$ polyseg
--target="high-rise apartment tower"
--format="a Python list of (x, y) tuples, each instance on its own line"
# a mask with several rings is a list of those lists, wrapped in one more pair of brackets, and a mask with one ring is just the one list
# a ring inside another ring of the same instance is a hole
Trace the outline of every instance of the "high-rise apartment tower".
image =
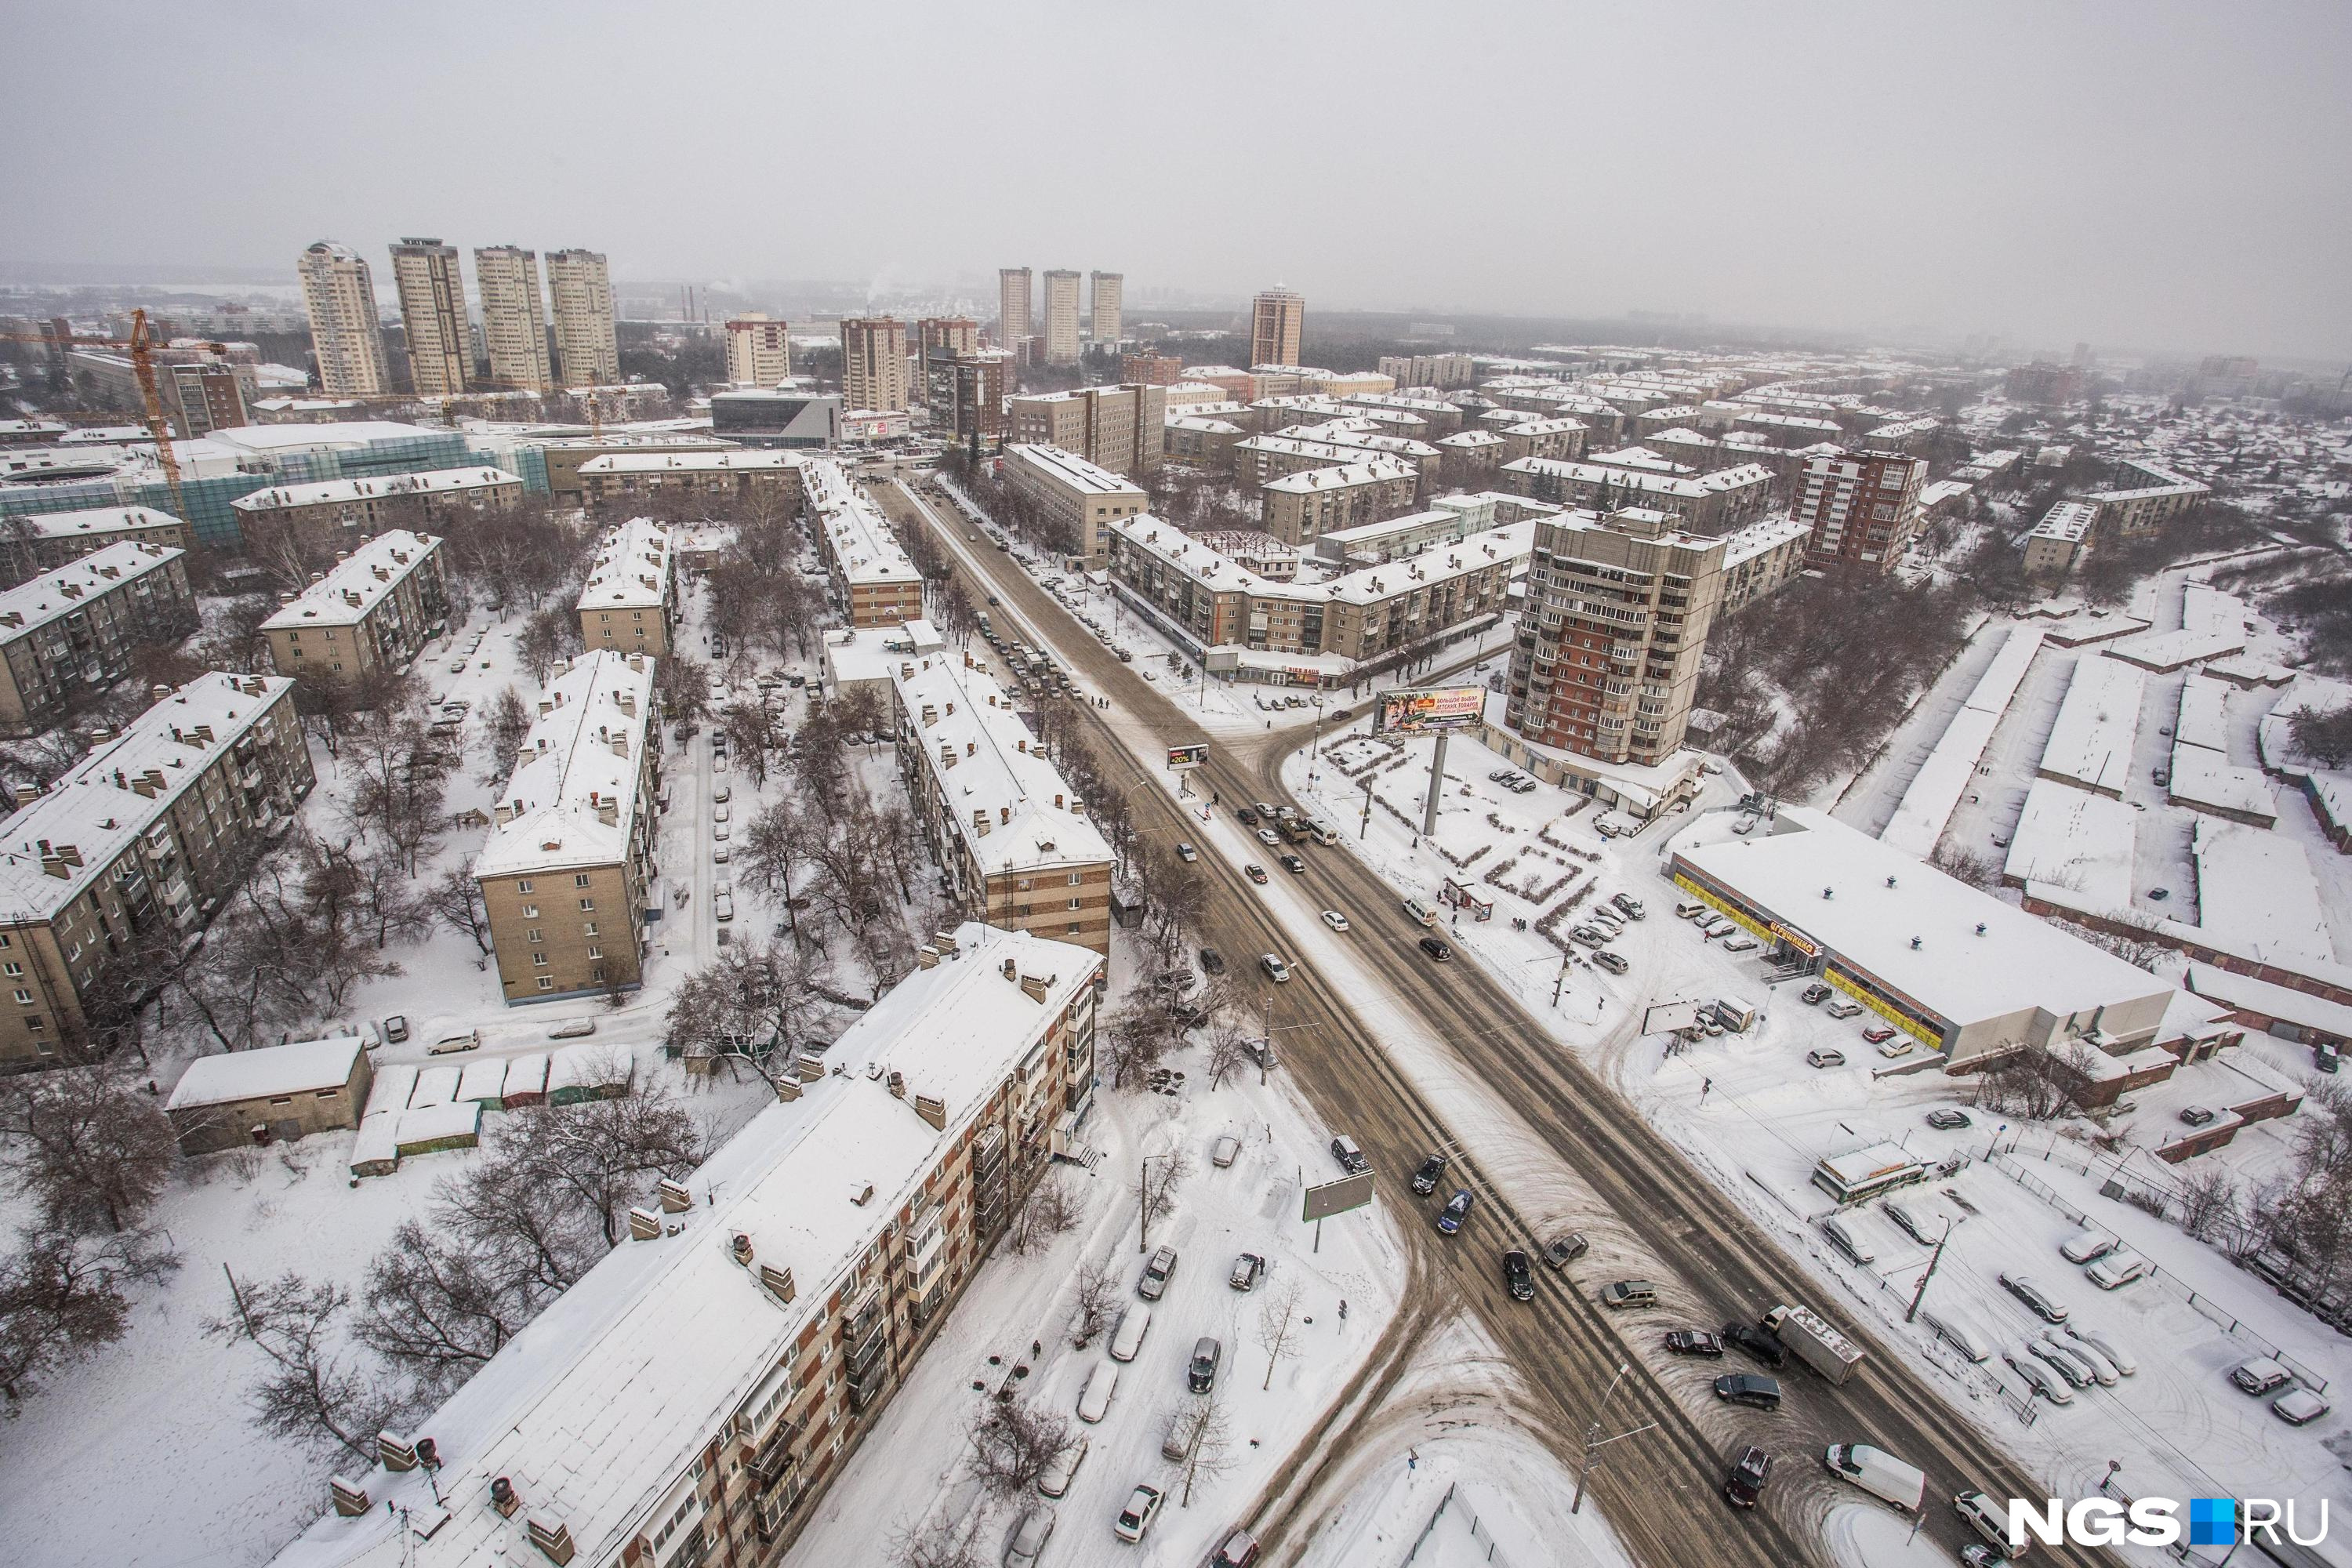
[(394, 278), (404, 327), (415, 389), (420, 397), (447, 397), (464, 393), (473, 382), (472, 344), (457, 250), (436, 238), (406, 237), (390, 247)]
[(545, 312), (537, 255), (530, 250), (503, 246), (476, 248), (474, 252), (488, 363), (488, 384), (499, 389), (545, 393), (553, 388), (546, 331)]
[(848, 410), (900, 411), (908, 407), (905, 326), (894, 317), (845, 318), (840, 324), (844, 355), (844, 402)]
[(1295, 365), (1300, 363), (1304, 310), (1304, 297), (1294, 291), (1277, 289), (1259, 293), (1253, 301), (1250, 367), (1268, 364)]
[(299, 268), (321, 387), (329, 396), (361, 397), (387, 395), (391, 389), (368, 263), (349, 247), (323, 239), (305, 248)]
[(550, 251), (546, 258), (553, 331), (561, 384), (569, 387), (615, 384), (620, 379), (613, 296), (605, 255), (583, 249)]
[(1097, 344), (1115, 344), (1122, 336), (1123, 292), (1123, 273), (1096, 271), (1090, 274), (1090, 336)]

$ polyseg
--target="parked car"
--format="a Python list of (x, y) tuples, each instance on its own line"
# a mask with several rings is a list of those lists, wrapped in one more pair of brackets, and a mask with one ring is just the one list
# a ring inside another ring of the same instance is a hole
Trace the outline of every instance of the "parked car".
[(1922, 1245), (1932, 1246), (1942, 1237), (1942, 1214), (1901, 1198), (1891, 1198), (1882, 1205), (1884, 1211), (1892, 1221)]
[(1868, 1026), (1862, 1031), (1863, 1037), (1868, 1044), (1878, 1045), (1893, 1038), (1895, 1033), (1895, 1029), (1888, 1026), (1881, 1024)]
[(2326, 1415), (2332, 1407), (2306, 1388), (2296, 1388), (2282, 1395), (2271, 1403), (2271, 1409), (2277, 1417), (2292, 1426), (2301, 1426)]
[(2192, 1128), (2202, 1128), (2217, 1120), (2215, 1111), (2201, 1106), (2192, 1105), (2183, 1108), (2179, 1113), (2179, 1121)]
[(2062, 1257), (2071, 1263), (2080, 1265), (2091, 1263), (2112, 1252), (2120, 1244), (2115, 1236), (2095, 1227), (2083, 1226), (2061, 1240), (2059, 1247)]
[(2112, 1290), (2147, 1276), (2152, 1270), (2152, 1266), (2146, 1258), (2126, 1251), (2117, 1250), (2092, 1264), (2084, 1271), (2085, 1278), (2102, 1290)]
[(409, 1039), (410, 1030), (408, 1021), (404, 1015), (391, 1015), (384, 1019), (383, 1027), (383, 1038), (388, 1043), (400, 1043)]
[(1856, 1226), (1844, 1216), (1832, 1215), (1822, 1220), (1822, 1231), (1833, 1247), (1857, 1265), (1867, 1266), (1874, 1261), (1874, 1252), (1864, 1240)]
[(1755, 950), (1759, 944), (1753, 937), (1742, 934), (1729, 938), (1723, 943), (1723, 951), (1729, 952), (1738, 952)]
[(1034, 1568), (1056, 1522), (1055, 1513), (1052, 1509), (1040, 1505), (1030, 1508), (1024, 1515), (1008, 1546), (1003, 1568)]
[(1212, 1162), (1213, 1166), (1220, 1169), (1228, 1168), (1234, 1163), (1238, 1154), (1239, 1142), (1234, 1136), (1228, 1134), (1216, 1139), (1213, 1147)]
[(1757, 1374), (1737, 1373), (1719, 1376), (1714, 1381), (1713, 1389), (1718, 1399), (1766, 1410), (1778, 1410), (1781, 1398), (1780, 1384), (1775, 1379)]
[(1502, 1273), (1507, 1290), (1512, 1300), (1524, 1302), (1533, 1300), (1533, 1289), (1531, 1273), (1527, 1254), (1523, 1250), (1511, 1249), (1504, 1252), (1501, 1258)]
[(1220, 1340), (1211, 1336), (1202, 1336), (1196, 1341), (1188, 1368), (1188, 1388), (1195, 1394), (1211, 1393), (1223, 1358)]
[(1221, 953), (1214, 947), (1204, 947), (1200, 950), (1199, 959), (1202, 970), (1208, 974), (1219, 974), (1225, 972), (1226, 964)]
[(1475, 1203), (1475, 1194), (1467, 1188), (1456, 1192), (1449, 1200), (1438, 1215), (1435, 1224), (1440, 1234), (1449, 1236), (1456, 1235), (1471, 1212)]
[(1628, 918), (1637, 921), (1645, 919), (1645, 909), (1642, 901), (1629, 893), (1621, 892), (1612, 896), (1612, 903)]
[(1591, 954), (1593, 963), (1613, 973), (1622, 975), (1630, 971), (1630, 963), (1622, 955), (1612, 951), (1601, 950)]
[(2057, 1405), (2072, 1405), (2074, 1394), (2068, 1382), (2032, 1355), (2004, 1351), (2002, 1358), (2033, 1392)]
[(1113, 1362), (1106, 1361), (1096, 1364), (1081, 1392), (1076, 1409), (1078, 1419), (1090, 1425), (1098, 1423), (1104, 1418), (1115, 1393), (1118, 1378), (1118, 1368)]
[(1756, 1507), (1770, 1475), (1771, 1457), (1761, 1447), (1748, 1447), (1731, 1468), (1723, 1488), (1726, 1498), (1735, 1506), (1750, 1509)]
[(1139, 1293), (1145, 1300), (1158, 1300), (1163, 1296), (1178, 1259), (1176, 1248), (1164, 1246), (1155, 1250), (1148, 1261), (1139, 1283)]
[(1669, 1353), (1715, 1358), (1720, 1358), (1724, 1353), (1722, 1339), (1718, 1335), (1702, 1331), (1691, 1330), (1675, 1330), (1665, 1332), (1664, 1345)]
[(2061, 1304), (2031, 1275), (2003, 1270), (1997, 1277), (2000, 1286), (2048, 1323), (2061, 1323), (2066, 1321), (2069, 1310)]
[(1893, 1059), (1899, 1058), (1911, 1053), (1916, 1047), (1916, 1042), (1908, 1037), (1903, 1037), (1879, 1044), (1877, 1047), (1878, 1053), (1883, 1058)]
[(1939, 1108), (1927, 1113), (1926, 1119), (1927, 1124), (1932, 1128), (1942, 1131), (1953, 1131), (1965, 1129), (1971, 1125), (1971, 1120), (1964, 1111), (1948, 1108)]
[(1245, 1252), (1239, 1255), (1229, 1274), (1228, 1286), (1234, 1290), (1245, 1292), (1253, 1290), (1255, 1283), (1265, 1274), (1267, 1266), (1265, 1258), (1257, 1254)]
[(1361, 1173), (1370, 1169), (1370, 1161), (1352, 1138), (1345, 1134), (1332, 1138), (1329, 1147), (1334, 1157), (1345, 1172), (1350, 1174)]
[(1801, 994), (1801, 1001), (1808, 1005), (1816, 1005), (1829, 999), (1833, 994), (1832, 988), (1823, 984), (1815, 983), (1808, 985)]
[(1785, 1366), (1790, 1353), (1780, 1338), (1770, 1331), (1738, 1321), (1725, 1322), (1721, 1331), (1723, 1339), (1776, 1370)]
[(1452, 955), (1450, 945), (1441, 939), (1433, 936), (1424, 936), (1419, 940), (1418, 947), (1436, 963), (1444, 963), (1451, 961)]
[(1116, 1518), (1114, 1529), (1118, 1538), (1130, 1543), (1140, 1542), (1163, 1502), (1163, 1494), (1160, 1489), (1146, 1484), (1139, 1484)]
[(2084, 1363), (2079, 1363), (2058, 1348), (2042, 1340), (2035, 1339), (2027, 1341), (2023, 1348), (2025, 1352), (2053, 1371), (2070, 1388), (2080, 1389), (2092, 1386), (2095, 1381)]
[(2228, 1374), (2232, 1384), (2247, 1394), (2260, 1396), (2294, 1381), (2292, 1375), (2283, 1364), (2272, 1358), (2257, 1358), (2237, 1364)]
[(552, 1039), (572, 1039), (593, 1035), (597, 1029), (595, 1020), (583, 1018), (566, 1021), (557, 1025), (549, 1031), (549, 1037)]
[(1432, 1152), (1417, 1170), (1411, 1182), (1412, 1191), (1418, 1195), (1427, 1196), (1433, 1194), (1436, 1184), (1449, 1164), (1449, 1158), (1444, 1152)]
[(1810, 1049), (1806, 1058), (1809, 1064), (1817, 1068), (1835, 1068), (1844, 1065), (1845, 1060), (1841, 1050), (1832, 1047)]
[(428, 1048), (428, 1055), (436, 1056), (471, 1051), (479, 1048), (482, 1043), (478, 1029), (471, 1029), (443, 1037)]
[(1088, 1449), (1089, 1441), (1085, 1436), (1076, 1436), (1044, 1468), (1035, 1485), (1040, 1494), (1051, 1498), (1064, 1497)]
[(1831, 1016), (1841, 1019), (1850, 1018), (1858, 1015), (1864, 1008), (1858, 1004), (1845, 998), (1840, 998), (1830, 1002), (1823, 1010)]

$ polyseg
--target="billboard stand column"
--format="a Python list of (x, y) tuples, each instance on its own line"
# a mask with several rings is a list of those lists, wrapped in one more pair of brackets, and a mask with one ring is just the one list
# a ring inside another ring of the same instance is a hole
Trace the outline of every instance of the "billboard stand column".
[(1449, 735), (1441, 730), (1436, 733), (1428, 794), (1422, 832), (1423, 838), (1433, 837), (1436, 826), (1444, 777), (1444, 766)]

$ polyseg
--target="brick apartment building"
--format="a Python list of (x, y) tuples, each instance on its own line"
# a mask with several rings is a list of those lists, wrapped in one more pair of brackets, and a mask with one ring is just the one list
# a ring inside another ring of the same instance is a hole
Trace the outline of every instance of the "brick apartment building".
[(698, 521), (712, 510), (758, 501), (781, 507), (787, 514), (797, 512), (803, 503), (802, 456), (787, 450), (655, 450), (608, 451), (582, 462), (577, 470), (588, 504), (648, 513), (662, 521)]
[(392, 529), (462, 526), (464, 518), (509, 507), (521, 500), (526, 487), (519, 476), (496, 468), (473, 468), (273, 487), (232, 500), (241, 535), (252, 549), (283, 531), (313, 552), (348, 550), (354, 542)]
[(1864, 567), (1884, 573), (1891, 571), (1918, 530), (1922, 516), (1920, 500), (1928, 466), (1925, 458), (1893, 451), (1824, 452), (1809, 457), (1801, 473), (1790, 514), (1811, 530), (1807, 549), (1809, 563), (1818, 566)]
[(58, 567), (111, 544), (133, 542), (182, 550), (188, 549), (192, 534), (185, 522), (171, 514), (142, 506), (121, 506), (20, 516), (0, 526), (0, 545), (8, 542), (6, 534), (17, 535), (34, 566), (42, 570)]
[(1011, 438), (1013, 442), (1060, 448), (1116, 475), (1130, 478), (1150, 474), (1161, 467), (1167, 401), (1166, 387), (1154, 384), (1123, 384), (1013, 397), (1010, 404)]
[(27, 734), (63, 719), (75, 701), (92, 696), (128, 674), (137, 647), (176, 641), (196, 629), (197, 611), (182, 550), (144, 542), (111, 543), (0, 593), (0, 732)]
[(441, 538), (395, 530), (366, 542), (317, 578), (300, 595), (280, 595), (280, 608), (260, 626), (279, 675), (305, 677), (336, 686), (355, 687), (408, 666), (448, 616), (448, 599)]
[(601, 546), (576, 606), (585, 649), (668, 656), (667, 630), (681, 617), (677, 600), (676, 574), (668, 530), (649, 519), (635, 518), (610, 530)]

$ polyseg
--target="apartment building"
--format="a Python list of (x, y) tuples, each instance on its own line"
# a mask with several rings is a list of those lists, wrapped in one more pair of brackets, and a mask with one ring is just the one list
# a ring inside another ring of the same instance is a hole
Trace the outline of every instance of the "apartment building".
[(472, 341), (457, 249), (435, 237), (405, 237), (390, 247), (393, 273), (404, 324), (415, 392), (422, 398), (447, 397), (464, 394), (474, 383)]
[(772, 387), (791, 376), (790, 337), (788, 323), (761, 312), (748, 312), (725, 322), (727, 375), (731, 385), (738, 387)]
[[(685, 1568), (693, 1563), (772, 1564), (782, 1558), (937, 1334), (1014, 1212), (1057, 1153), (1076, 1153), (1073, 1128), (1094, 1075), (1097, 956), (1072, 945), (967, 922), (923, 945), (914, 971), (855, 1021), (817, 1062), (780, 1063), (781, 1096), (688, 1176), (629, 1215), (629, 1236), (416, 1429), (418, 1441), (387, 1434), (377, 1463), (331, 1484), (327, 1512), (277, 1558), (278, 1568), (474, 1568), (495, 1560)], [(435, 1438), (436, 1469), (416, 1468), (422, 1437)], [(514, 1503), (511, 1519), (489, 1500), (500, 1482)], [(446, 1521), (425, 1536), (410, 1527), (427, 1517)]]
[(559, 384), (567, 387), (604, 386), (620, 383), (614, 299), (606, 257), (601, 253), (573, 248), (548, 252), (546, 261)]
[(844, 399), (849, 411), (897, 412), (909, 407), (904, 323), (892, 317), (868, 318), (845, 318), (840, 323), (844, 357)]
[(636, 987), (642, 983), (645, 920), (655, 862), (660, 749), (653, 693), (654, 658), (593, 648), (551, 672), (513, 772), (496, 799), (493, 828), (472, 870), (481, 889), (504, 997), (509, 1005)]
[(365, 542), (314, 580), (300, 595), (280, 595), (280, 607), (261, 625), (278, 673), (343, 687), (362, 687), (378, 677), (405, 668), (448, 618), (447, 586), (440, 537), (397, 529)]
[(1771, 517), (1752, 523), (1722, 536), (1725, 547), (1722, 567), (1723, 596), (1718, 614), (1728, 614), (1771, 595), (1798, 576), (1803, 569), (1810, 527), (1787, 517)]
[(1154, 353), (1123, 353), (1120, 358), (1120, 379), (1123, 383), (1150, 385), (1174, 386), (1183, 380), (1183, 364), (1180, 357)]
[(1000, 307), (997, 346), (1015, 353), (1033, 334), (1033, 293), (1031, 269), (1024, 268), (1000, 269)]
[(1593, 510), (1613, 510), (1630, 507), (1663, 511), (1680, 519), (1679, 526), (1696, 532), (1713, 533), (1731, 531), (1763, 517), (1771, 497), (1772, 475), (1759, 465), (1746, 464), (1705, 475), (1688, 475), (1594, 459), (1571, 460), (1529, 458), (1504, 463), (1499, 475), (1515, 492), (1559, 505)]
[(1399, 387), (1426, 387), (1444, 389), (1471, 386), (1475, 377), (1475, 357), (1465, 353), (1447, 353), (1434, 354), (1402, 356), (1380, 356), (1377, 367), (1380, 373), (1391, 378)]
[(945, 351), (952, 354), (977, 351), (982, 347), (979, 324), (973, 318), (961, 316), (919, 318), (916, 323), (916, 344), (919, 356), (927, 362), (933, 351)]
[(1412, 464), (1382, 457), (1301, 471), (1265, 482), (1260, 489), (1263, 525), (1265, 531), (1293, 546), (1302, 546), (1321, 533), (1402, 515), (1413, 510), (1419, 474)]
[(2063, 500), (2053, 505), (2026, 537), (2022, 548), (2022, 570), (2028, 576), (2062, 575), (2072, 571), (2090, 549), (2093, 533), (2099, 521), (2101, 508), (2095, 500)]
[(1286, 434), (1254, 436), (1235, 442), (1231, 448), (1232, 469), (1238, 483), (1249, 487), (1262, 486), (1271, 480), (1312, 469), (1341, 466), (1364, 457), (1362, 449), (1331, 440)]
[[(1413, 554), (1370, 564), (1321, 582), (1303, 583), (1257, 569), (1277, 560), (1263, 544), (1235, 553), (1219, 533), (1186, 534), (1154, 516), (1143, 515), (1114, 523), (1108, 531), (1110, 576), (1122, 597), (1221, 679), (1311, 684), (1349, 679), (1352, 666), (1377, 661), (1463, 625), (1506, 611), (1512, 581), (1524, 572), (1536, 532), (1533, 522), (1516, 522), (1432, 542)], [(1285, 564), (1295, 574), (1295, 554)]]
[(297, 266), (321, 387), (328, 397), (380, 397), (392, 392), (369, 266), (353, 249), (323, 239), (305, 248)]
[(0, 732), (25, 735), (64, 719), (76, 701), (94, 696), (130, 673), (132, 657), (139, 647), (172, 643), (196, 629), (196, 607), (182, 550), (158, 544), (125, 542), (107, 545), (0, 593)]
[(1566, 417), (1533, 420), (1507, 426), (1501, 432), (1504, 462), (1530, 458), (1573, 460), (1582, 456), (1587, 431), (1581, 422)]
[(853, 627), (892, 626), (924, 617), (922, 580), (882, 511), (860, 491), (837, 461), (820, 458), (807, 461), (805, 480), (821, 556), (830, 577), (836, 603)]
[(242, 496), (230, 503), (243, 538), (253, 546), (283, 530), (310, 549), (349, 550), (354, 541), (399, 526), (448, 525), (466, 517), (509, 508), (521, 500), (527, 486), (518, 475), (493, 468), (475, 468), (278, 486)]
[(965, 443), (976, 442), (992, 447), (1005, 439), (1011, 426), (1006, 402), (1014, 384), (1013, 353), (1003, 348), (965, 350), (933, 349), (926, 359), (927, 401), (934, 430)]
[(1056, 447), (1118, 475), (1132, 477), (1155, 472), (1163, 461), (1166, 387), (1145, 384), (1118, 384), (1013, 397), (1009, 405), (1010, 438), (1015, 442)]
[(1234, 447), (1245, 437), (1242, 426), (1223, 418), (1170, 413), (1163, 424), (1163, 458), (1201, 467), (1222, 469), (1231, 467)]
[(158, 688), (156, 703), (117, 735), (106, 737), (43, 794), (19, 797), (18, 808), (0, 825), (0, 982), (9, 999), (0, 1009), (0, 1066), (15, 1070), (68, 1059), (90, 1043), (92, 1027), (121, 1020), (147, 988), (142, 967), (159, 947), (178, 948), (241, 883), (251, 858), (290, 817), (315, 781), (287, 679), (209, 672), (174, 690)]
[(659, 657), (668, 656), (667, 630), (682, 616), (677, 602), (676, 576), (668, 529), (648, 518), (634, 518), (610, 530), (600, 548), (577, 605), (584, 647)]
[(1044, 310), (1043, 321), (1045, 361), (1052, 364), (1075, 364), (1080, 358), (1080, 273), (1068, 269), (1049, 269), (1043, 274)]
[(488, 369), (488, 386), (499, 390), (546, 393), (553, 390), (539, 261), (535, 252), (509, 245), (475, 248), (474, 255)]
[(1252, 304), (1251, 365), (1297, 366), (1302, 363), (1304, 297), (1297, 292), (1278, 288), (1256, 294)]
[(756, 503), (779, 507), (788, 514), (798, 512), (803, 500), (802, 454), (784, 450), (687, 450), (665, 448), (605, 452), (579, 464), (578, 475), (589, 504), (646, 511), (663, 521), (698, 520), (717, 509)]
[(208, 436), (216, 430), (240, 427), (251, 422), (247, 386), (253, 374), (251, 368), (209, 358), (176, 363), (162, 367), (167, 378), (161, 386), (173, 413), (175, 428), (182, 437), (193, 439)]
[(1883, 574), (1891, 571), (1921, 525), (1920, 496), (1928, 467), (1927, 459), (1889, 450), (1856, 453), (1819, 453), (1808, 458), (1801, 474), (1790, 512), (1812, 530), (1807, 553), (1811, 563), (1822, 566), (1868, 567)]
[(22, 516), (0, 526), (0, 545), (10, 542), (6, 536), (15, 534), (34, 564), (42, 569), (56, 567), (115, 543), (134, 542), (185, 550), (191, 535), (185, 523), (172, 514), (143, 506), (116, 506)]
[(1014, 442), (1003, 449), (1000, 473), (1014, 493), (1039, 508), (1045, 514), (1074, 531), (1080, 552), (1092, 566), (1107, 559), (1106, 526), (1116, 520), (1145, 511), (1150, 499), (1141, 488), (1075, 453), (1054, 446)]
[(1507, 726), (1528, 742), (1610, 763), (1653, 766), (1665, 763), (1683, 744), (1707, 636), (1723, 600), (1726, 541), (1681, 531), (1673, 515), (1653, 508), (1629, 508), (1603, 516), (1580, 510), (1537, 521), (1526, 607), (1507, 682)]
[(1097, 345), (1117, 344), (1123, 337), (1123, 273), (1095, 271), (1089, 274), (1090, 303), (1088, 335)]
[(991, 926), (1030, 932), (1108, 955), (1112, 851), (1083, 813), (1073, 792), (1015, 712), (1013, 700), (992, 677), (948, 652), (903, 661), (892, 677), (898, 759), (921, 827), (947, 879), (950, 898)]
[(2196, 505), (2210, 493), (2208, 486), (2155, 464), (2134, 459), (2118, 465), (2124, 475), (2137, 483), (2092, 493), (2087, 499), (2097, 506), (2099, 531), (2118, 536), (2129, 537), (2155, 531), (2170, 520)]

